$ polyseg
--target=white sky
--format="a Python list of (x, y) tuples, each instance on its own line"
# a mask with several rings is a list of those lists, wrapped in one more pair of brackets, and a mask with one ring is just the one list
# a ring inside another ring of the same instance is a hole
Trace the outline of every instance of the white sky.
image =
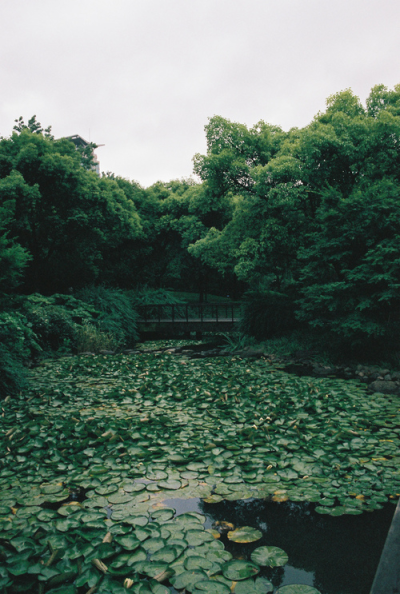
[(400, 81), (400, 0), (0, 0), (0, 135), (7, 137), (11, 134), (15, 119), (22, 115), (26, 122), (34, 113), (45, 128), (50, 124), (56, 137), (78, 134), (104, 146), (97, 150), (101, 169), (136, 181), (146, 187), (159, 180), (167, 181), (192, 175), (192, 156), (206, 151), (204, 127), (211, 116), (218, 115), (251, 126), (261, 120), (287, 128), (306, 126), (318, 111), (324, 110), (327, 96), (349, 87), (364, 101), (373, 85), (382, 83), (391, 88)]

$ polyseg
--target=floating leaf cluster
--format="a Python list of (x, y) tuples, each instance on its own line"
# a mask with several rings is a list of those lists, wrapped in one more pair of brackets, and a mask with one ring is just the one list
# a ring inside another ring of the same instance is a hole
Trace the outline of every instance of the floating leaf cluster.
[[(390, 497), (394, 500), (400, 492), (399, 448), (400, 432), (399, 400), (394, 397), (366, 394), (364, 387), (352, 382), (298, 378), (284, 373), (262, 360), (251, 361), (234, 358), (191, 360), (170, 354), (145, 352), (134, 355), (67, 358), (45, 363), (32, 372), (32, 391), (2, 403), (0, 490), (0, 587), (11, 593), (37, 588), (43, 593), (104, 592), (168, 593), (170, 585), (191, 592), (229, 592), (234, 580), (236, 594), (273, 591), (267, 580), (258, 574), (260, 566), (276, 567), (286, 564), (287, 553), (270, 545), (257, 548), (249, 560), (233, 559), (219, 539), (217, 530), (204, 530), (204, 517), (193, 512), (175, 516), (175, 509), (162, 509), (164, 499), (201, 497), (207, 503), (255, 498), (315, 502), (317, 511), (331, 515), (356, 514), (381, 507)], [(262, 534), (253, 527), (229, 528), (228, 538), (239, 543), (255, 542)], [(305, 592), (284, 586), (278, 593)]]

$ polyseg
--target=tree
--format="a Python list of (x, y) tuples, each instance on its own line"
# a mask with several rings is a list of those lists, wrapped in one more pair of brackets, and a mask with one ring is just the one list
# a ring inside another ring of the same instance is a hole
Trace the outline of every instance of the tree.
[(22, 280), (24, 271), (30, 259), (29, 253), (14, 239), (10, 238), (7, 230), (6, 230), (12, 216), (14, 206), (12, 201), (6, 201), (0, 208), (0, 292), (4, 294), (12, 291)]
[(56, 141), (52, 137), (44, 136), (39, 129), (32, 130), (22, 126), (19, 132), (14, 132), (11, 137), (0, 141), (0, 161), (3, 165), (3, 176), (0, 182), (0, 206), (9, 203), (13, 203), (13, 212), (6, 227), (13, 237), (17, 237), (20, 244), (31, 256), (24, 279), (24, 290), (48, 293), (66, 290), (70, 287), (78, 287), (95, 281), (100, 277), (105, 255), (127, 238), (136, 237), (141, 231), (140, 220), (133, 202), (127, 198), (116, 182), (110, 179), (99, 179), (95, 173), (85, 170), (81, 164), (81, 156), (72, 143), (65, 139)]
[(205, 195), (214, 201), (214, 208), (226, 207), (225, 213), (205, 235), (189, 247), (190, 253), (222, 272), (233, 270), (238, 277), (254, 286), (262, 280), (264, 287), (297, 295), (297, 316), (301, 320), (334, 333), (350, 343), (359, 344), (369, 338), (376, 342), (379, 336), (387, 340), (399, 323), (399, 263), (400, 117), (400, 85), (390, 92), (381, 84), (372, 90), (365, 109), (350, 89), (328, 97), (326, 111), (317, 115), (308, 127), (285, 132), (262, 123), (251, 130), (218, 117), (212, 119), (206, 129), (208, 145), (207, 156), (195, 156), (195, 170), (204, 181)]

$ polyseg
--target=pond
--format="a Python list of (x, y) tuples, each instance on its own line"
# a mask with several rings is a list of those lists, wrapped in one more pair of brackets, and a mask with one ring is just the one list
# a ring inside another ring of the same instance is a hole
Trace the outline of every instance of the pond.
[(160, 594), (177, 591), (249, 594), (368, 594), (400, 490), (400, 407), (398, 397), (367, 394), (363, 385), (350, 380), (299, 378), (284, 372), (263, 359), (252, 360), (229, 356), (196, 360), (164, 349), (179, 345), (171, 341), (144, 345), (142, 352), (109, 356), (68, 357), (46, 362), (32, 371), (30, 390), (2, 404), (0, 487), (0, 587), (8, 594), (30, 591), (45, 594), (121, 593)]
[(395, 508), (387, 503), (381, 510), (356, 516), (326, 517), (315, 512), (315, 504), (290, 502), (278, 503), (260, 499), (232, 502), (224, 501), (217, 504), (207, 504), (198, 499), (183, 500), (173, 499), (165, 501), (166, 505), (173, 507), (180, 513), (191, 511), (197, 511), (206, 515), (205, 527), (210, 528), (217, 522), (228, 521), (237, 526), (256, 526), (264, 535), (258, 542), (246, 545), (238, 545), (221, 535), (226, 549), (234, 555), (249, 558), (253, 549), (263, 545), (274, 545), (288, 552), (289, 560), (285, 566), (272, 569), (264, 568), (263, 573), (275, 587), (291, 584), (304, 584), (316, 587), (322, 594), (369, 594)]

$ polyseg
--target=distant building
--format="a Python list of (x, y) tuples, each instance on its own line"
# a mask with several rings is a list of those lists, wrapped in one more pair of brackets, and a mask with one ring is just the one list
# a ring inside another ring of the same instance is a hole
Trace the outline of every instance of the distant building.
[[(85, 148), (90, 145), (91, 145), (91, 143), (87, 141), (82, 137), (78, 134), (66, 137), (65, 138), (73, 142), (77, 148)], [(93, 150), (93, 164), (92, 169), (96, 172), (99, 177), (100, 175), (100, 164), (96, 154), (95, 154)], [(95, 145), (95, 148), (97, 148), (105, 145), (101, 144), (103, 145)]]

